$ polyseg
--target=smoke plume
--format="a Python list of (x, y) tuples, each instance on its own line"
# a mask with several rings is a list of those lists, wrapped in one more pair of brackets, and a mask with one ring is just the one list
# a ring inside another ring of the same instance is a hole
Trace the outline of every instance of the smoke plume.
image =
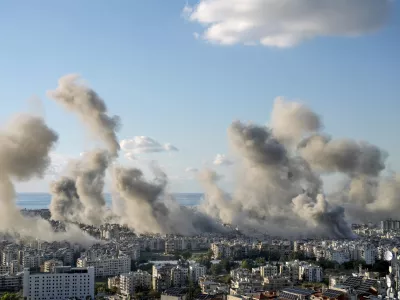
[(51, 189), (52, 199), (50, 207), (50, 211), (53, 219), (63, 221), (79, 222), (92, 225), (100, 225), (105, 221), (106, 215), (106, 204), (104, 196), (104, 188), (106, 171), (109, 165), (110, 159), (108, 152), (101, 150), (95, 150), (90, 152), (86, 152), (79, 161), (71, 161), (70, 172), (69, 176), (64, 176), (52, 183)]
[[(30, 218), (24, 217), (16, 206), (15, 202), (16, 196), (13, 180), (26, 181), (34, 177), (41, 178), (44, 174), (50, 163), (49, 153), (54, 146), (58, 139), (58, 135), (46, 125), (41, 118), (28, 115), (19, 115), (11, 121), (5, 129), (0, 132), (0, 231), (7, 233), (17, 233), (23, 237), (33, 237), (48, 241), (67, 238), (71, 241), (78, 241), (82, 242), (86, 239), (86, 243), (90, 243), (92, 239), (80, 231), (77, 232), (75, 228), (69, 227), (67, 232), (63, 232), (55, 233), (48, 222), (42, 219)], [(70, 229), (75, 233), (72, 236)]]
[(72, 74), (60, 78), (58, 82), (58, 87), (54, 90), (48, 92), (48, 95), (67, 109), (77, 114), (85, 124), (89, 127), (91, 131), (96, 137), (100, 137), (102, 141), (106, 144), (109, 151), (112, 155), (116, 156), (120, 148), (118, 140), (116, 136), (116, 132), (119, 127), (119, 117), (115, 116), (110, 117), (107, 113), (107, 108), (104, 102), (95, 91), (83, 84), (78, 75)]
[(222, 227), (216, 224), (215, 221), (207, 216), (184, 207), (178, 204), (174, 198), (166, 192), (168, 181), (166, 174), (154, 164), (152, 168), (155, 176), (154, 182), (148, 182), (144, 177), (142, 171), (136, 168), (129, 168), (117, 167), (114, 171), (114, 183), (116, 192), (118, 193), (125, 209), (125, 214), (121, 216), (123, 221), (137, 232), (142, 233), (176, 233), (186, 235), (197, 234), (203, 232), (221, 231)]
[(308, 107), (303, 104), (295, 102), (290, 102), (279, 96), (275, 101), (271, 116), (270, 125), (273, 129), (274, 136), (282, 143), (289, 146), (296, 146), (299, 141), (307, 134), (319, 131), (322, 127), (322, 122), (319, 116)]

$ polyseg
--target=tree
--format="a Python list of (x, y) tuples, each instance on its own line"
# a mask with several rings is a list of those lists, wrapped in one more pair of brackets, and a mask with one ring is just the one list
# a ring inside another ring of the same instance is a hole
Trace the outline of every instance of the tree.
[(211, 263), (210, 259), (206, 256), (201, 256), (196, 259), (196, 260), (199, 264), (207, 267), (207, 269), (210, 269), (211, 267)]
[(388, 273), (389, 268), (390, 264), (389, 262), (381, 260), (377, 260), (373, 266), (372, 265), (371, 271), (373, 272), (386, 273), (384, 274)]
[(192, 253), (188, 251), (186, 251), (182, 253), (182, 258), (184, 258), (186, 260), (190, 259), (192, 255)]
[(135, 299), (139, 299), (143, 298), (144, 294), (143, 292), (139, 292), (135, 293), (134, 297)]
[(116, 294), (118, 293), (118, 287), (117, 286), (113, 286), (109, 291), (111, 292), (109, 293)]
[(294, 252), (290, 253), (289, 258), (289, 260), (304, 260), (305, 258), (305, 256), (303, 252), (301, 251), (296, 251), (298, 252)]
[(148, 294), (149, 298), (154, 298), (152, 299), (156, 298), (160, 298), (161, 297), (161, 293), (157, 291), (153, 290), (151, 290)]
[(211, 261), (211, 257), (212, 258), (214, 254), (212, 250), (213, 249), (208, 249), (207, 254), (206, 254), (209, 260), (210, 259)]
[(264, 257), (258, 257), (256, 260), (257, 265), (262, 266), (266, 264), (266, 261)]
[(14, 293), (5, 293), (0, 299), (3, 300), (18, 300), (22, 299), (18, 294)]
[(220, 262), (220, 263), (222, 267), (222, 269), (227, 270), (225, 271), (230, 272), (232, 264), (231, 263), (228, 259), (222, 259)]
[(254, 262), (252, 260), (248, 259), (244, 260), (243, 260), (241, 264), (241, 268), (247, 269), (251, 270), (254, 266)]
[(218, 275), (222, 273), (223, 269), (222, 270), (222, 266), (219, 262), (218, 264), (212, 264), (211, 269), (212, 274), (214, 275)]

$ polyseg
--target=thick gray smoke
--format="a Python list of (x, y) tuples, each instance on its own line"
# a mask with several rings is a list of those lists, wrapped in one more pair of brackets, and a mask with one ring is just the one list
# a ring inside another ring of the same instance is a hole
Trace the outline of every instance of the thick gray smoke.
[(290, 147), (296, 146), (299, 141), (307, 134), (319, 131), (322, 127), (322, 122), (319, 116), (308, 107), (300, 103), (286, 101), (283, 97), (278, 97), (275, 101), (271, 116), (270, 125), (273, 130), (274, 136), (282, 143)]
[(302, 156), (317, 170), (329, 173), (339, 172), (353, 176), (363, 175), (370, 176), (377, 176), (385, 167), (386, 153), (377, 147), (365, 142), (359, 142), (351, 140), (341, 139), (336, 140), (322, 135), (314, 135), (303, 140), (299, 145), (299, 150)]
[(219, 231), (224, 230), (213, 220), (207, 216), (184, 207), (180, 206), (166, 191), (168, 182), (166, 174), (161, 170), (153, 165), (153, 171), (155, 178), (153, 182), (149, 182), (145, 179), (141, 170), (134, 168), (129, 168), (117, 167), (114, 171), (114, 181), (115, 189), (123, 202), (125, 210), (125, 214), (121, 216), (123, 222), (139, 233), (176, 233), (186, 235), (197, 234), (202, 232)]
[(51, 189), (52, 199), (49, 209), (50, 207), (51, 216), (53, 220), (62, 221), (70, 221), (77, 222), (81, 221), (80, 218), (80, 213), (78, 213), (82, 211), (82, 204), (79, 199), (78, 193), (77, 192), (75, 180), (71, 178), (63, 176), (58, 180), (51, 184)]
[(49, 91), (48, 95), (67, 109), (77, 114), (82, 120), (89, 127), (91, 131), (96, 137), (100, 137), (103, 142), (107, 145), (109, 152), (116, 157), (120, 148), (116, 133), (116, 132), (119, 127), (119, 117), (115, 116), (110, 117), (107, 113), (107, 108), (103, 100), (98, 95), (96, 92), (82, 83), (78, 75), (72, 74), (71, 75), (67, 75), (59, 79), (57, 88), (53, 91)]
[(15, 202), (16, 196), (13, 180), (25, 181), (35, 177), (43, 177), (46, 170), (50, 163), (49, 152), (54, 146), (58, 139), (57, 134), (46, 126), (44, 122), (41, 118), (28, 115), (20, 115), (14, 119), (5, 129), (0, 132), (0, 231), (11, 233), (16, 232), (23, 237), (32, 237), (39, 238), (43, 240), (59, 240), (68, 238), (72, 241), (91, 242), (90, 238), (81, 232), (72, 227), (65, 233), (54, 233), (49, 223), (43, 219), (25, 218), (16, 206)]
[(90, 152), (85, 153), (80, 160), (72, 162), (70, 169), (71, 174), (68, 176), (64, 176), (52, 183), (51, 189), (52, 199), (50, 207), (50, 211), (53, 219), (63, 221), (79, 222), (92, 225), (100, 225), (105, 222), (106, 214), (106, 204), (104, 196), (105, 175), (110, 162), (110, 158), (107, 151), (99, 150), (95, 150)]
[(282, 99), (278, 99), (275, 104), (271, 119), (272, 128), (234, 121), (227, 131), (233, 149), (239, 157), (241, 162), (235, 190), (230, 201), (216, 184), (215, 175), (209, 174), (201, 178), (209, 196), (202, 209), (207, 212), (211, 211), (225, 222), (232, 223), (240, 228), (257, 228), (266, 230), (272, 234), (291, 236), (304, 232), (306, 227), (309, 233), (342, 238), (349, 238), (354, 237), (345, 219), (343, 208), (329, 205), (322, 195), (322, 181), (319, 175), (305, 159), (296, 153), (296, 144), (304, 137), (322, 128), (322, 123), (317, 115), (303, 105), (296, 103), (287, 103)]
[[(68, 109), (76, 113), (97, 137), (108, 145), (108, 151), (93, 151), (85, 154), (80, 160), (73, 163), (69, 175), (61, 178), (52, 185), (52, 198), (51, 211), (53, 219), (99, 225), (109, 216), (105, 212), (105, 202), (103, 194), (105, 174), (113, 159), (118, 155), (119, 146), (116, 136), (119, 121), (118, 117), (109, 117), (103, 100), (90, 88), (80, 83), (76, 75), (69, 75), (61, 78), (57, 89), (48, 94)], [(146, 182), (141, 170), (135, 168), (129, 169), (116, 167), (113, 172), (114, 190), (113, 201), (115, 205), (118, 201), (123, 209), (114, 209), (114, 213), (121, 217), (122, 221), (127, 224), (138, 232), (147, 232), (156, 233), (161, 232), (189, 234), (198, 233), (202, 231), (214, 231), (219, 229), (215, 222), (210, 218), (182, 207), (170, 196), (165, 191), (168, 182), (166, 174), (154, 165), (153, 170), (156, 177), (154, 182)]]
[[(287, 234), (296, 234), (296, 228), (302, 228), (313, 234), (326, 235), (341, 238), (354, 237), (347, 221), (376, 222), (384, 218), (397, 216), (400, 211), (400, 180), (397, 174), (383, 175), (387, 153), (375, 146), (366, 142), (347, 139), (333, 139), (320, 132), (323, 127), (320, 117), (305, 106), (298, 103), (290, 103), (279, 97), (275, 102), (271, 118), (271, 128), (234, 121), (228, 131), (231, 143), (241, 162), (241, 167), (237, 177), (236, 189), (230, 200), (217, 185), (216, 174), (210, 173), (201, 179), (209, 195), (203, 206), (204, 211), (223, 220), (242, 227), (257, 227), (266, 228), (272, 233), (282, 234), (281, 228), (285, 228)], [(321, 178), (323, 174), (340, 174), (346, 178), (346, 186), (332, 195), (325, 197)]]
[(330, 236), (342, 238), (350, 238), (355, 236), (345, 220), (344, 208), (340, 206), (333, 207), (332, 209), (322, 194), (318, 194), (315, 200), (310, 197), (304, 193), (293, 199), (293, 211), (310, 225), (315, 228), (322, 227), (322, 230), (326, 232)]
[(106, 171), (110, 164), (113, 158), (117, 157), (120, 146), (116, 134), (119, 124), (119, 117), (115, 116), (110, 117), (107, 112), (107, 108), (104, 102), (94, 90), (83, 84), (78, 75), (67, 75), (59, 79), (59, 85), (56, 90), (48, 92), (49, 96), (69, 110), (77, 114), (94, 135), (96, 139), (100, 140), (106, 144), (108, 150), (96, 150), (85, 153), (80, 160), (72, 162), (70, 169), (70, 174), (66, 177), (60, 178), (57, 182), (53, 183), (52, 190), (52, 198), (51, 211), (53, 219), (78, 222), (94, 225), (99, 225), (103, 223), (106, 216), (105, 211), (104, 187)]

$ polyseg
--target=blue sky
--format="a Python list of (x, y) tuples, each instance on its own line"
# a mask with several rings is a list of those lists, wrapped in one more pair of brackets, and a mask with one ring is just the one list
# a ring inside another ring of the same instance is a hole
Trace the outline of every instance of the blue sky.
[[(350, 38), (338, 33), (336, 37), (323, 36), (304, 40), (295, 45), (283, 48), (260, 45), (248, 46), (240, 42), (229, 45), (221, 45), (194, 37), (194, 33), (202, 33), (205, 25), (183, 17), (182, 12), (187, 2), (178, 0), (139, 1), (121, 0), (113, 2), (104, 0), (68, 1), (35, 0), (29, 1), (0, 1), (0, 25), (1, 47), (0, 63), (1, 101), (0, 119), (3, 124), (12, 115), (20, 111), (35, 110), (43, 113), (48, 124), (61, 135), (56, 152), (68, 156), (75, 156), (93, 146), (81, 125), (73, 115), (67, 113), (46, 97), (46, 91), (56, 87), (58, 78), (68, 73), (79, 73), (105, 100), (111, 113), (119, 115), (123, 125), (119, 133), (120, 140), (142, 135), (151, 137), (162, 143), (171, 143), (179, 148), (179, 152), (147, 154), (140, 156), (140, 161), (131, 162), (122, 158), (121, 163), (144, 165), (148, 159), (155, 159), (166, 168), (172, 180), (171, 189), (178, 192), (199, 191), (200, 187), (185, 171), (186, 167), (202, 168), (204, 161), (212, 162), (217, 153), (230, 154), (225, 130), (234, 119), (249, 120), (260, 123), (267, 123), (275, 97), (280, 96), (304, 102), (323, 117), (325, 131), (336, 137), (347, 137), (369, 141), (390, 152), (389, 164), (395, 170), (400, 170), (399, 141), (398, 136), (400, 104), (399, 100), (400, 72), (400, 6), (397, 0), (392, 3), (390, 16), (377, 31)], [(18, 185), (18, 191), (47, 191), (48, 179)], [(227, 176), (227, 187), (233, 167), (219, 167), (219, 171)], [(37, 107), (37, 101), (32, 101), (32, 96), (41, 99), (41, 107)]]

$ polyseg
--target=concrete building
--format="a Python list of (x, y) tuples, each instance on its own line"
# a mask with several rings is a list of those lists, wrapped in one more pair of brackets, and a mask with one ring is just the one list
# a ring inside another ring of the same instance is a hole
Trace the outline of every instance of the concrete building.
[(312, 282), (321, 282), (323, 279), (323, 272), (321, 267), (310, 264), (306, 264), (308, 265), (300, 265), (299, 270), (299, 280), (302, 280)]
[(90, 259), (87, 257), (82, 257), (77, 260), (77, 267), (85, 268), (86, 267), (94, 267), (95, 271), (95, 277), (106, 277), (119, 275), (123, 273), (128, 273), (131, 269), (131, 257), (123, 255), (125, 256), (112, 257), (108, 256), (99, 256), (94, 259)]
[(59, 260), (52, 259), (52, 260), (45, 261), (43, 267), (43, 272), (52, 273), (54, 273), (55, 269), (55, 267), (63, 266), (63, 262)]
[(24, 269), (28, 268), (30, 269), (39, 270), (44, 261), (45, 260), (43, 256), (36, 254), (24, 254), (22, 261), (22, 265)]
[(206, 267), (199, 264), (191, 264), (189, 267), (189, 279), (193, 281), (191, 282), (198, 282), (200, 277), (204, 276), (206, 274), (207, 270), (207, 268)]
[(180, 288), (170, 288), (166, 290), (161, 294), (161, 300), (187, 300), (187, 295), (188, 297), (187, 290), (188, 289)]
[(176, 265), (168, 264), (165, 264), (161, 265), (153, 265), (152, 274), (152, 286), (154, 290), (158, 291), (162, 291), (167, 289), (172, 286), (171, 285), (171, 271), (175, 266)]
[(128, 297), (133, 295), (136, 289), (139, 287), (143, 289), (147, 290), (151, 288), (152, 280), (152, 275), (147, 272), (139, 270), (140, 271), (126, 273), (119, 276), (119, 287), (120, 293), (123, 298), (123, 299), (128, 298)]
[(260, 269), (260, 275), (263, 277), (277, 276), (278, 274), (278, 266), (276, 265), (268, 264), (264, 266), (261, 266)]
[(263, 284), (264, 290), (273, 291), (277, 291), (283, 288), (293, 286), (293, 284), (288, 277), (272, 276), (267, 276), (269, 277), (264, 277), (264, 286)]
[(27, 300), (62, 300), (74, 297), (81, 299), (94, 299), (95, 276), (93, 267), (85, 268), (56, 267), (54, 273), (31, 273), (29, 269), (24, 269), (23, 282), (23, 297)]
[(16, 292), (22, 289), (23, 285), (23, 273), (19, 273), (17, 274), (4, 274), (0, 275), (0, 291), (11, 291)]

